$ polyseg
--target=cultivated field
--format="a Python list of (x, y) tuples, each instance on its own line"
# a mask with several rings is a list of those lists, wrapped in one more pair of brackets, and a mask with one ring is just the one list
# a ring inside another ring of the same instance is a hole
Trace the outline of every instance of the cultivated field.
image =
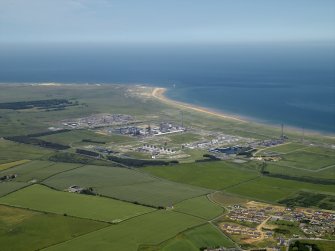
[(62, 215), (66, 215), (109, 222), (117, 222), (149, 212), (153, 211), (153, 209), (133, 204), (97, 196), (82, 195), (73, 193), (56, 191), (47, 187), (39, 185), (33, 185), (1, 198), (0, 199), (0, 203), (13, 206), (30, 209), (54, 213)]
[(136, 202), (147, 205), (158, 206), (167, 206), (183, 200), (204, 194), (209, 193), (209, 190), (191, 186), (176, 183), (156, 178), (145, 173), (125, 168), (108, 167), (100, 166), (85, 166), (80, 168), (56, 175), (44, 181), (45, 184), (59, 190), (63, 190), (74, 184), (83, 187), (91, 187), (98, 193), (102, 195), (127, 201)]
[(177, 165), (164, 167), (147, 167), (143, 169), (152, 174), (160, 177), (178, 182), (183, 183), (199, 186), (211, 189), (220, 190), (239, 184), (258, 177), (259, 173), (255, 171), (247, 169), (239, 168), (242, 167), (238, 164), (225, 161), (212, 161), (214, 162), (200, 163), (181, 164)]
[(197, 251), (201, 249), (199, 248), (206, 247), (213, 247), (211, 248), (220, 247), (235, 247), (234, 243), (228, 238), (222, 234), (222, 232), (212, 225), (207, 223), (207, 224), (188, 230), (178, 235), (174, 238), (160, 245), (160, 249), (156, 250), (169, 251), (182, 251), (186, 250), (193, 251)]
[(13, 181), (9, 182), (0, 182), (0, 196), (3, 196), (7, 194), (22, 188), (28, 185), (27, 183), (21, 182), (16, 182)]
[(7, 162), (9, 163), (0, 164), (0, 171), (2, 171), (6, 169), (8, 169), (15, 166), (23, 164), (29, 162), (29, 160), (17, 160), (19, 161)]
[(108, 226), (108, 224), (89, 220), (44, 213), (16, 208), (0, 205), (0, 235), (1, 251), (17, 251), (38, 250), (73, 238)]
[(207, 196), (202, 196), (200, 197), (192, 198), (179, 203), (174, 206), (174, 210), (180, 212), (198, 217), (208, 220), (210, 220), (220, 215), (224, 212), (224, 209), (216, 204), (215, 204), (208, 199)]
[(179, 233), (187, 229), (204, 223), (204, 221), (196, 217), (190, 216), (176, 212), (159, 210), (155, 212), (134, 218), (121, 223), (92, 233), (46, 249), (48, 251), (65, 251), (80, 250), (84, 251), (99, 250), (119, 250), (136, 251), (140, 245), (156, 245), (164, 241), (173, 237)]
[(4, 171), (0, 172), (0, 176), (3, 175), (16, 174), (19, 176), (14, 180), (22, 182), (28, 182), (30, 181), (35, 182), (40, 181), (49, 177), (55, 174), (73, 169), (77, 168), (81, 166), (80, 164), (58, 163), (47, 161), (31, 161), (31, 162), (11, 168)]

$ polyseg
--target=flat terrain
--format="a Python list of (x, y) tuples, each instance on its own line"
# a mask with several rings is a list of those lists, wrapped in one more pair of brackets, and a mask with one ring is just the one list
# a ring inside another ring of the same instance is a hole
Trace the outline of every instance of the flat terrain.
[(228, 187), (242, 183), (258, 177), (259, 173), (255, 171), (247, 169), (240, 168), (241, 165), (225, 161), (212, 161), (214, 162), (201, 163), (179, 164), (179, 165), (163, 167), (148, 167), (144, 168), (144, 170), (154, 175), (167, 179), (182, 183), (184, 183), (216, 190), (221, 190)]
[(97, 230), (107, 226), (107, 224), (105, 223), (88, 220), (43, 213), (16, 208), (0, 205), (0, 235), (1, 251), (17, 251), (36, 250), (65, 241), (84, 234)]
[(56, 191), (47, 187), (39, 185), (33, 185), (1, 198), (0, 199), (0, 203), (13, 206), (54, 213), (62, 215), (66, 215), (109, 222), (117, 222), (152, 211), (153, 209), (116, 200), (95, 196), (82, 195), (73, 193)]
[(54, 251), (58, 250), (65, 251), (80, 250), (84, 251), (99, 250), (119, 250), (136, 251), (140, 245), (156, 245), (164, 241), (173, 237), (180, 232), (184, 231), (187, 229), (204, 223), (204, 221), (196, 217), (186, 215), (175, 212), (159, 210), (155, 212), (134, 218), (121, 223), (92, 233), (75, 239), (46, 249), (47, 251)]
[(29, 184), (22, 182), (16, 182), (13, 181), (9, 182), (1, 182), (0, 185), (0, 196), (3, 196), (7, 194), (20, 189), (28, 185), (30, 185)]
[[(161, 135), (132, 136), (115, 133), (119, 125), (102, 126), (93, 121), (94, 128), (54, 131), (63, 126), (62, 121), (106, 113), (130, 115), (134, 117), (135, 123), (127, 121), (123, 126), (138, 125), (141, 130), (148, 127), (157, 128), (164, 122), (180, 126), (181, 108), (173, 103), (163, 103), (152, 96), (153, 87), (114, 85), (1, 85), (0, 103), (11, 102), (25, 104), (37, 103), (47, 105), (49, 100), (65, 100), (66, 107), (12, 109), (7, 105), (0, 112), (0, 250), (108, 250), (171, 251), (198, 250), (204, 247), (235, 247), (234, 243), (215, 225), (228, 214), (233, 205), (244, 205), (248, 202), (263, 201), (273, 204), (310, 207), (314, 210), (334, 208), (335, 184), (335, 162), (334, 137), (306, 132), (304, 141), (301, 140), (301, 133), (290, 129), (285, 132), (288, 137), (283, 144), (267, 147), (263, 140), (276, 142), (280, 135), (280, 128), (225, 118), (207, 113), (200, 113), (191, 108), (183, 107), (183, 122), (187, 132)], [(215, 155), (225, 160), (210, 160), (208, 148), (236, 145), (250, 145), (256, 148), (258, 159), (240, 155), (234, 156)], [(159, 152), (156, 158), (162, 166), (136, 167), (134, 159), (138, 162), (147, 163), (156, 153), (149, 149), (143, 149), (143, 145), (152, 145)], [(292, 233), (304, 236), (297, 221), (292, 229), (287, 226), (281, 226), (286, 238), (292, 238)], [(91, 188), (97, 196), (66, 192), (73, 184), (83, 188)], [(45, 142), (37, 146), (30, 145), (32, 140), (15, 143), (2, 137), (19, 136)], [(69, 146), (59, 150), (47, 149), (49, 142)], [(108, 156), (122, 160), (123, 166), (108, 160)], [(268, 243), (256, 244), (253, 247), (276, 245), (277, 240)], [(331, 244), (327, 243), (320, 248), (328, 251)], [(216, 143), (225, 136), (228, 141)], [(77, 154), (77, 148), (87, 150)], [(168, 153), (161, 148), (173, 149)], [(26, 136), (36, 132), (37, 136)]]
[(58, 163), (47, 161), (41, 161), (32, 161), (28, 163), (13, 167), (4, 171), (0, 172), (0, 175), (17, 174), (18, 176), (15, 181), (26, 182), (32, 181), (35, 182), (43, 180), (55, 174), (73, 169), (83, 166), (79, 164)]
[(2, 171), (9, 168), (19, 165), (29, 162), (29, 160), (17, 160), (19, 161), (15, 161), (6, 163), (0, 164), (0, 171)]
[(44, 181), (45, 184), (59, 190), (63, 190), (74, 184), (83, 187), (93, 187), (94, 191), (102, 195), (127, 201), (136, 202), (147, 205), (160, 206), (168, 206), (177, 202), (200, 195), (209, 193), (211, 190), (176, 183), (160, 179), (141, 172), (125, 168), (97, 166), (85, 166), (80, 168), (56, 175)]
[(334, 193), (335, 189), (335, 185), (329, 185), (315, 184), (304, 182), (261, 176), (258, 172), (242, 168), (237, 164), (221, 161), (223, 162), (196, 163), (194, 164), (184, 164), (168, 167), (150, 167), (144, 168), (144, 170), (163, 178), (169, 179), (174, 181), (217, 190), (223, 190), (237, 195), (241, 195), (249, 198), (273, 202), (284, 198), (300, 190), (306, 190), (322, 192)]
[(157, 246), (143, 246), (138, 250), (154, 251), (158, 250), (169, 251), (182, 251), (186, 250), (191, 251), (197, 251), (201, 249), (199, 248), (206, 247), (216, 247), (220, 246), (229, 247), (235, 247), (234, 243), (230, 239), (225, 236), (215, 227), (208, 223), (203, 225), (196, 227), (186, 231), (179, 234), (175, 237), (165, 242), (164, 242)]
[(202, 218), (208, 220), (210, 220), (220, 215), (224, 212), (224, 209), (216, 204), (215, 204), (208, 199), (207, 196), (202, 196), (200, 197), (192, 198), (179, 203), (174, 206), (174, 211), (176, 211), (191, 215)]

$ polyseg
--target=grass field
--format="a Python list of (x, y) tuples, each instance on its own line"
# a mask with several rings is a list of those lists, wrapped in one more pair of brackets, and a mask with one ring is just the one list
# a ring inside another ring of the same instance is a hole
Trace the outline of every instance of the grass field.
[(290, 176), (301, 177), (309, 177), (327, 179), (335, 179), (335, 166), (324, 169), (315, 170), (309, 169), (303, 170), (299, 168), (294, 168), (286, 166), (281, 165), (280, 162), (275, 162), (271, 163), (267, 163), (266, 170), (273, 174), (281, 174)]
[(43, 148), (28, 145), (11, 142), (0, 138), (0, 164), (26, 159), (29, 160), (37, 159), (47, 154), (49, 154), (53, 152), (51, 150), (47, 150)]
[(11, 168), (7, 170), (0, 172), (0, 175), (12, 174), (16, 174), (18, 175), (15, 181), (26, 182), (33, 180), (35, 180), (35, 182), (40, 181), (48, 177), (57, 173), (62, 172), (73, 169), (80, 166), (80, 164), (57, 163), (53, 162), (45, 161), (31, 161), (31, 162)]
[(86, 166), (56, 175), (44, 181), (46, 185), (53, 187), (59, 190), (65, 189), (74, 184), (84, 187), (93, 187), (96, 192), (103, 195), (128, 201), (134, 202), (138, 202), (142, 204), (157, 206), (168, 206), (189, 198), (202, 195), (210, 192), (209, 190), (191, 186), (176, 183), (156, 178), (144, 173), (124, 168), (97, 166)]
[[(316, 240), (300, 240), (300, 243), (309, 245), (314, 244), (317, 246), (318, 250), (323, 251), (335, 251), (335, 243), (334, 241)], [(290, 248), (289, 251), (295, 251), (299, 249), (296, 249)], [(308, 250), (308, 248), (305, 249)]]
[(41, 185), (33, 185), (1, 198), (0, 199), (0, 203), (8, 205), (53, 213), (72, 216), (109, 222), (120, 221), (152, 211), (154, 209), (115, 200), (96, 196), (83, 195), (65, 192), (60, 192)]
[(302, 144), (289, 142), (284, 144), (272, 147), (265, 148), (262, 152), (261, 150), (258, 155), (262, 155), (260, 154), (264, 151), (269, 152), (267, 151), (276, 152), (282, 154), (284, 154), (301, 149), (307, 148), (307, 146)]
[(234, 243), (230, 239), (223, 235), (220, 231), (210, 224), (209, 223), (196, 227), (181, 233), (169, 240), (164, 242), (157, 246), (144, 246), (144, 245), (139, 248), (139, 251), (159, 251), (157, 250), (166, 251), (198, 251), (205, 247), (224, 247), (228, 248), (231, 247), (235, 247)]
[[(248, 197), (248, 198), (274, 202), (278, 200), (283, 199), (296, 192), (303, 189), (313, 191), (334, 193), (335, 189), (335, 185), (322, 185), (283, 179), (259, 176), (259, 173), (251, 170), (239, 168), (237, 164), (226, 162), (211, 162), (207, 163), (184, 164), (167, 167), (148, 167), (143, 169), (149, 172), (160, 177), (183, 183), (191, 184), (218, 190), (223, 190), (235, 194)], [(248, 163), (242, 165), (248, 165)]]
[(235, 195), (226, 193), (221, 191), (217, 191), (209, 195), (209, 198), (216, 203), (217, 203), (223, 206), (227, 206), (237, 204), (243, 204), (247, 202), (248, 200), (244, 198), (239, 197)]
[(282, 158), (283, 159), (278, 162), (278, 164), (291, 167), (295, 167), (305, 169), (317, 170), (328, 166), (335, 165), (335, 156), (320, 154), (303, 151), (295, 151), (295, 152), (287, 154), (281, 156)]
[(156, 245), (177, 235), (177, 234), (197, 225), (203, 224), (205, 222), (198, 218), (175, 212), (162, 210), (161, 210), (134, 218), (121, 223), (92, 233), (75, 239), (62, 244), (45, 249), (48, 251), (66, 251), (79, 250), (83, 251), (100, 250), (119, 250), (136, 251), (140, 245)]
[(202, 218), (208, 220), (210, 220), (220, 215), (224, 212), (223, 208), (215, 204), (208, 199), (207, 196), (202, 196), (200, 197), (192, 198), (179, 203), (174, 206), (174, 210), (180, 212)]
[(6, 169), (8, 169), (12, 167), (26, 163), (30, 161), (31, 160), (17, 160), (19, 161), (7, 162), (9, 163), (0, 164), (0, 171), (2, 171)]
[(107, 144), (120, 143), (129, 142), (135, 140), (132, 138), (127, 136), (117, 135), (110, 135), (100, 134), (90, 130), (72, 130), (72, 131), (61, 133), (44, 136), (40, 137), (41, 139), (61, 144), (70, 145), (81, 145), (94, 144), (96, 143), (88, 142), (81, 142), (84, 140), (89, 140), (101, 142), (105, 142)]
[(27, 183), (21, 182), (17, 182), (12, 181), (8, 182), (0, 182), (0, 196), (3, 196), (14, 191), (15, 191), (28, 185)]
[(335, 185), (327, 185), (315, 184), (303, 182), (267, 177), (262, 177), (227, 189), (227, 193), (228, 192), (248, 197), (253, 199), (271, 202), (275, 202), (279, 200), (283, 199), (301, 190), (306, 190), (318, 192), (334, 193), (335, 189)]
[(196, 251), (203, 247), (224, 247), (228, 248), (231, 247), (235, 247), (234, 243), (230, 239), (225, 236), (216, 228), (209, 224), (205, 224), (205, 225), (194, 228), (183, 233), (167, 243), (162, 249), (163, 251), (192, 250)]
[(225, 161), (214, 161), (216, 162), (181, 164), (172, 166), (160, 167), (147, 167), (143, 169), (150, 173), (159, 177), (164, 178), (178, 182), (183, 183), (199, 186), (211, 189), (220, 190), (249, 180), (258, 177), (259, 173), (255, 171), (240, 168), (241, 165)]
[(29, 251), (38, 250), (45, 247), (74, 238), (75, 237), (107, 226), (109, 224), (89, 220), (42, 213), (0, 205), (0, 241), (1, 245), (0, 249), (3, 251)]

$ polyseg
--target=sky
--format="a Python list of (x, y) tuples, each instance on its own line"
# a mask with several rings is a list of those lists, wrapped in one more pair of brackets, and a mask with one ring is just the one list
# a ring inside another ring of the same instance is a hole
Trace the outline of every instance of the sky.
[(152, 42), (165, 43), (210, 43), (243, 42), (322, 41), (335, 42), (335, 0), (329, 0), (8, 0), (7, 0), (0, 0), (0, 42), (95, 42), (148, 43)]

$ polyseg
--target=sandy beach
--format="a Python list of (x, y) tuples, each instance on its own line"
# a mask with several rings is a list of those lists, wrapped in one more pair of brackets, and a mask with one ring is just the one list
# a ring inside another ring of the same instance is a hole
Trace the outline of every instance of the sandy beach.
[(165, 93), (167, 89), (165, 88), (154, 88), (151, 95), (162, 102), (182, 108), (191, 110), (204, 113), (210, 115), (218, 117), (225, 119), (228, 119), (240, 122), (247, 122), (247, 121), (240, 118), (224, 114), (220, 112), (212, 111), (209, 109), (205, 109), (207, 108), (200, 107), (186, 103), (173, 100), (172, 100), (168, 98), (163, 94)]

